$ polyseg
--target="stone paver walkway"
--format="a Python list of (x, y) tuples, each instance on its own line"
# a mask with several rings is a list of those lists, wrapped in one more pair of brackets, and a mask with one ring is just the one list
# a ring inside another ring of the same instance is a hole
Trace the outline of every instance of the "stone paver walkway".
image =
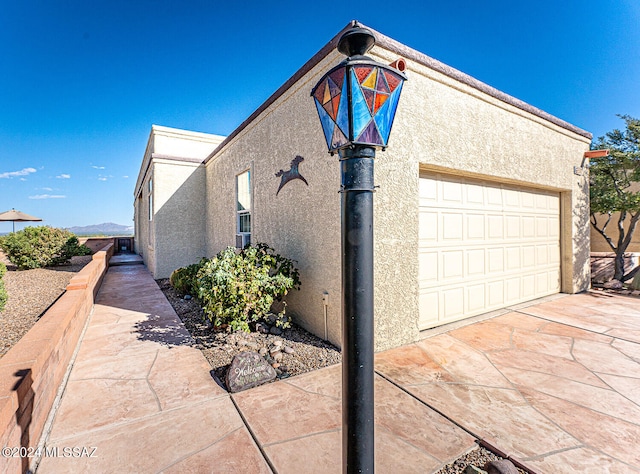
[[(427, 473), (435, 471), (484, 440), (541, 473), (640, 473), (640, 299), (588, 293), (554, 298), (538, 304), (518, 307), (495, 317), (461, 327), (437, 331), (417, 343), (376, 354), (376, 470), (381, 473)], [(341, 409), (340, 366), (334, 366), (231, 395), (220, 388), (210, 376), (208, 364), (198, 350), (189, 347), (189, 335), (143, 265), (109, 268), (53, 425), (48, 447), (96, 447), (95, 458), (43, 458), (37, 472), (104, 472), (341, 473)]]
[(43, 473), (69, 473), (236, 472), (272, 472), (226, 392), (217, 385), (209, 374), (210, 367), (199, 350), (189, 347), (190, 336), (151, 276), (143, 265), (111, 267), (106, 275), (55, 420), (47, 446), (58, 447), (61, 454), (65, 448), (82, 447), (95, 448), (94, 457), (44, 457), (37, 471)]

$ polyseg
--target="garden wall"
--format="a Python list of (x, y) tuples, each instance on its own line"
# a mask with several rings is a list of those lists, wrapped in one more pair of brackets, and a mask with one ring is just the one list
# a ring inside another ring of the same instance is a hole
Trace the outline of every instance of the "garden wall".
[[(109, 261), (114, 252), (114, 244), (109, 244), (93, 255), (92, 261), (72, 278), (65, 293), (49, 308), (27, 334), (0, 359), (0, 447), (21, 449), (28, 454), (33, 452), (37, 446), (59, 389), (88, 318), (92, 310), (95, 298), (108, 267)], [(0, 459), (0, 472), (27, 472), (30, 459), (26, 457), (7, 457), (4, 451)]]

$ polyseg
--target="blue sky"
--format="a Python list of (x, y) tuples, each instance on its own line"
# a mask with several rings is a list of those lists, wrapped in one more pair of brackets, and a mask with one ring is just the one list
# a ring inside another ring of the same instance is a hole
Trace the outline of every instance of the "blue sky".
[[(295, 1), (181, 1), (0, 0), (0, 211), (15, 208), (44, 219), (43, 224), (62, 227), (110, 222), (132, 226), (134, 185), (152, 124), (225, 135), (232, 131), (353, 18), (382, 33), (528, 103), (599, 136), (624, 124), (615, 114), (640, 115), (640, 0), (540, 0), (535, 2), (458, 0), (399, 3), (395, 10), (391, 1), (336, 2), (334, 7)], [(10, 231), (12, 223), (0, 223), (0, 233)], [(309, 125), (321, 133), (319, 122)]]

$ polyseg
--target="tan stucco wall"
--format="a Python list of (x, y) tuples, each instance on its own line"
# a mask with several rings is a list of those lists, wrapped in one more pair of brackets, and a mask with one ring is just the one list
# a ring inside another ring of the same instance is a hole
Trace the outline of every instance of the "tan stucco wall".
[[(135, 251), (143, 256), (144, 263), (155, 278), (167, 278), (174, 269), (196, 262), (205, 255), (204, 231), (205, 211), (205, 178), (202, 160), (224, 140), (223, 136), (188, 131), (153, 125), (142, 162), (135, 189), (135, 220), (136, 224)], [(153, 179), (153, 219), (149, 221), (149, 179)]]
[(154, 195), (155, 254), (161, 258), (156, 258), (153, 278), (167, 278), (177, 268), (191, 264), (205, 256), (205, 182), (204, 165), (198, 164), (163, 160), (159, 159), (154, 161)]
[[(309, 96), (310, 80), (306, 79), (292, 88), (264, 113), (247, 127), (206, 165), (208, 203), (207, 208), (207, 252), (210, 257), (229, 245), (234, 247), (236, 227), (235, 176), (245, 170), (251, 168), (253, 195), (252, 224), (252, 242), (266, 242), (282, 255), (297, 260), (302, 282), (301, 292), (292, 292), (287, 298), (289, 311), (300, 316), (296, 322), (316, 334), (324, 338), (324, 314), (322, 300), (323, 292), (329, 292), (329, 303), (327, 312), (329, 340), (335, 344), (340, 345), (340, 303), (340, 221), (339, 168), (337, 157), (330, 157), (323, 147), (322, 133), (318, 128), (316, 113)], [(308, 186), (298, 179), (290, 182), (275, 196), (281, 179), (274, 174), (281, 169), (288, 170), (296, 154), (305, 158), (298, 168), (308, 182)]]
[[(562, 198), (563, 292), (576, 292), (588, 288), (589, 261), (587, 178), (573, 174), (573, 166), (579, 166), (589, 145), (587, 138), (499, 100), (413, 61), (408, 61), (408, 79), (402, 94), (388, 150), (377, 154), (376, 164), (375, 225), (375, 305), (376, 349), (380, 350), (414, 341), (418, 336), (418, 188), (420, 168), (431, 169), (560, 191)], [(235, 175), (251, 167), (253, 182), (253, 242), (265, 241), (285, 256), (299, 260), (303, 288), (289, 298), (290, 310), (299, 316), (298, 322), (321, 337), (324, 332), (322, 293), (329, 292), (328, 322), (330, 342), (340, 345), (340, 220), (339, 169), (337, 158), (328, 156), (310, 91), (323, 74), (343, 58), (334, 51), (282, 95), (214, 156), (206, 165), (207, 199), (207, 255), (212, 255), (235, 242)], [(300, 181), (292, 181), (275, 197), (279, 181), (273, 174), (280, 169), (289, 169), (289, 163), (297, 154), (305, 157), (299, 170), (309, 183), (308, 187)], [(372, 55), (386, 63), (398, 57), (377, 47)]]

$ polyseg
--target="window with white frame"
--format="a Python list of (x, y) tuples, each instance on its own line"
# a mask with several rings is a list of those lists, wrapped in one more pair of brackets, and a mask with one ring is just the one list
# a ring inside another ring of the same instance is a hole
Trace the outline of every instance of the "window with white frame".
[(243, 235), (242, 239), (244, 239), (241, 246), (243, 247), (246, 243), (250, 243), (251, 227), (251, 183), (250, 170), (248, 170), (236, 176), (237, 211), (237, 234)]

